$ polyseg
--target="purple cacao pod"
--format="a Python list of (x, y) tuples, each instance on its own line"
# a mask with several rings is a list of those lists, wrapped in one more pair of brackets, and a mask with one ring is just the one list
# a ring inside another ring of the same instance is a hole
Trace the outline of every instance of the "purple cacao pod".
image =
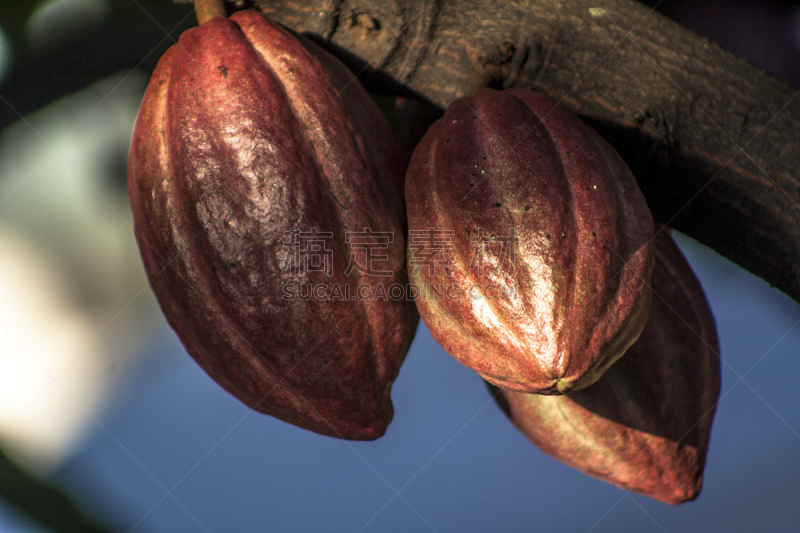
[(590, 385), (635, 341), (646, 323), (650, 300), (652, 216), (633, 176), (614, 149), (573, 114), (543, 95), (518, 88), (502, 92), (486, 89), (470, 97), (455, 101), (429, 130), (415, 149), (406, 178), (406, 199), (409, 219), (408, 258), (410, 275), (420, 314), (437, 342), (453, 357), (499, 387), (518, 391), (558, 394)]
[(592, 386), (561, 396), (547, 396), (506, 391), (489, 386), (495, 398), (520, 431), (547, 454), (583, 472), (626, 489), (672, 504), (677, 504), (696, 498), (700, 491), (713, 418), (720, 391), (720, 364), (714, 320), (700, 284), (680, 251), (665, 230), (655, 237), (655, 264), (652, 283), (653, 300), (647, 325), (636, 343)]
[(169, 322), (193, 358), (219, 384), (251, 408), (321, 434), (350, 439), (375, 439), (383, 434), (393, 415), (390, 392), (419, 320), (412, 302), (382, 297), (379, 289), (404, 284), (405, 220), (403, 173), (392, 132), (382, 115), (350, 71), (316, 45), (255, 12), (242, 11), (227, 19), (217, 18), (184, 33), (161, 59), (148, 87), (135, 127), (129, 160), (129, 188), (137, 240), (154, 291)]

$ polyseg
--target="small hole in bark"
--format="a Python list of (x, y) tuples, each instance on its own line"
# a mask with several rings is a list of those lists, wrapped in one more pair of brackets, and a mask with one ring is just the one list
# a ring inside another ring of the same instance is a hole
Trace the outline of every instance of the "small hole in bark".
[(381, 30), (381, 23), (379, 19), (366, 13), (353, 13), (351, 20), (350, 27), (360, 26), (363, 32), (367, 35)]
[(499, 202), (497, 202), (493, 204), (495, 208), (496, 207), (500, 207), (503, 205)]
[(526, 205), (524, 209), (526, 211), (530, 210), (530, 205)]

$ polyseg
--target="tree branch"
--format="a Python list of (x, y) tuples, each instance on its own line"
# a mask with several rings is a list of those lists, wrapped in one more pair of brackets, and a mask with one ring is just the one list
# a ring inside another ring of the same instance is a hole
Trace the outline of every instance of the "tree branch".
[(485, 85), (497, 88), (524, 87), (548, 94), (579, 114), (615, 146), (636, 175), (656, 219), (690, 235), (800, 301), (800, 97), (798, 91), (640, 3), (627, 0), (513, 0), (499, 3), (491, 0), (310, 0), (303, 2), (284, 0), (255, 0), (265, 14), (324, 43), (358, 73), (369, 90), (386, 93), (414, 94), (440, 107)]

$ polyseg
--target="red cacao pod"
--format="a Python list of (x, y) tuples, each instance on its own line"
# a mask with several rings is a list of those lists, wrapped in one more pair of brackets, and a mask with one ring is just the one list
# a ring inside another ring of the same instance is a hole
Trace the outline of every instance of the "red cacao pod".
[(645, 324), (650, 303), (652, 217), (633, 176), (614, 149), (574, 115), (542, 94), (516, 89), (501, 92), (485, 89), (468, 98), (455, 101), (428, 131), (415, 150), (405, 179), (409, 221), (409, 270), (412, 283), (416, 288), (419, 312), (437, 342), (456, 359), (496, 385), (516, 391), (558, 394), (590, 385), (635, 341)]
[(720, 390), (720, 365), (714, 320), (700, 284), (680, 251), (665, 230), (655, 236), (655, 263), (652, 285), (654, 295), (648, 322), (637, 342), (592, 386), (561, 396), (547, 396), (490, 389), (511, 420), (534, 444), (553, 457), (585, 473), (627, 489), (673, 504), (695, 499), (699, 493), (714, 413)]
[[(129, 188), (137, 238), (148, 275), (166, 317), (193, 358), (218, 383), (251, 408), (321, 434), (350, 439), (375, 439), (383, 434), (393, 415), (390, 392), (419, 320), (412, 303), (385, 298), (356, 298), (357, 286), (404, 285), (405, 216), (402, 169), (389, 125), (350, 71), (316, 45), (254, 12), (242, 11), (227, 19), (217, 18), (184, 33), (160, 61), (148, 87), (135, 127), (129, 161)], [(375, 268), (371, 273), (353, 239), (370, 239), (380, 232), (377, 254), (370, 254)]]

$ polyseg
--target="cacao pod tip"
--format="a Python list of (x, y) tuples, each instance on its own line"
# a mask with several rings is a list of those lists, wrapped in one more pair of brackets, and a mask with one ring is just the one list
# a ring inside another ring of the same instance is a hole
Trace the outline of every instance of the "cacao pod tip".
[(656, 260), (652, 280), (654, 297), (646, 326), (634, 344), (591, 386), (560, 396), (534, 394), (489, 388), (502, 410), (528, 439), (550, 456), (589, 475), (623, 488), (674, 505), (697, 499), (702, 487), (703, 474), (715, 408), (720, 392), (720, 372), (719, 347), (713, 317), (698, 280), (678, 248), (666, 232), (659, 232), (653, 239)]

